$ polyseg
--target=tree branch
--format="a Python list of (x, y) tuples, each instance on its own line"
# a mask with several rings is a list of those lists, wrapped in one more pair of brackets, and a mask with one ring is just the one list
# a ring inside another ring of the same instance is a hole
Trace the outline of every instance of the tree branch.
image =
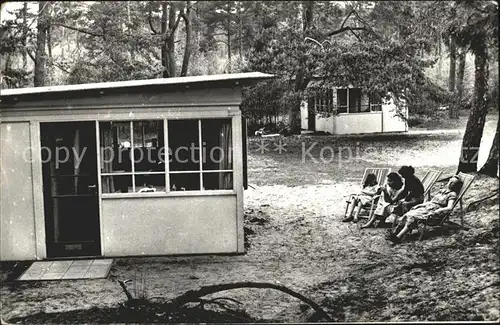
[(164, 36), (164, 40), (163, 47), (165, 47), (168, 41), (174, 34), (178, 26), (182, 15), (183, 15), (184, 11), (181, 11), (177, 17), (177, 18), (174, 24), (171, 29), (171, 30), (168, 31), (169, 33), (166, 32)]
[(350, 30), (350, 31), (357, 30), (368, 30), (364, 27), (343, 27), (336, 30), (330, 32), (325, 35), (329, 36), (333, 36)]
[(284, 286), (270, 283), (256, 282), (238, 282), (234, 283), (229, 283), (225, 284), (204, 286), (197, 290), (191, 290), (173, 299), (169, 304), (181, 306), (189, 302), (196, 301), (200, 298), (206, 295), (215, 293), (217, 292), (240, 288), (261, 288), (274, 289), (288, 294), (306, 303), (322, 316), (326, 321), (332, 321), (331, 317), (317, 304), (310, 299)]
[(26, 48), (26, 52), (28, 55), (33, 61), (34, 63), (35, 61), (36, 60), (34, 55), (27, 49)]
[(158, 32), (154, 27), (152, 19), (152, 13), (151, 8), (149, 8), (148, 15), (148, 21), (150, 28), (154, 35), (157, 35), (158, 33)]
[(349, 29), (352, 34), (359, 40), (357, 41), (362, 41), (362, 40), (359, 35), (358, 35), (351, 29)]
[(342, 23), (340, 28), (342, 29), (350, 16), (356, 11), (353, 8), (345, 18), (343, 22)]
[(52, 25), (59, 26), (72, 30), (76, 31), (93, 36), (98, 37), (104, 37), (104, 34), (100, 34), (92, 31), (87, 30), (77, 27), (71, 26), (61, 23), (53, 23), (54, 24)]

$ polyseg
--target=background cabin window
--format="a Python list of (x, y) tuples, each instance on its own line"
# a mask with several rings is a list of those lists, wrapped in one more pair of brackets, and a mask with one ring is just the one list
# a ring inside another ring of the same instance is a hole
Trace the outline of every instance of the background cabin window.
[(359, 88), (349, 88), (348, 91), (348, 105), (349, 107), (348, 112), (351, 113), (357, 113), (361, 112), (361, 89)]
[(361, 113), (368, 112), (381, 111), (381, 101), (374, 96), (369, 96), (361, 91), (361, 88), (347, 88), (342, 89), (337, 89), (337, 113)]
[(371, 94), (369, 98), (370, 107), (370, 111), (374, 112), (375, 111), (381, 111), (382, 109), (382, 99), (379, 95), (375, 94)]
[(102, 193), (124, 193), (137, 192), (141, 193), (148, 192), (165, 191), (165, 153), (163, 120), (147, 120), (145, 121), (110, 122), (100, 122), (100, 143), (102, 187)]
[(227, 119), (199, 119), (195, 120), (168, 120), (168, 142), (170, 191), (209, 190), (233, 189), (232, 143), (232, 136), (231, 121)]
[(333, 90), (331, 89), (318, 89), (314, 92), (313, 103), (314, 111), (317, 112), (332, 112), (333, 110)]
[(348, 89), (337, 89), (337, 112), (340, 113), (346, 113), (348, 112), (347, 107), (348, 109), (348, 99), (347, 92), (348, 94)]

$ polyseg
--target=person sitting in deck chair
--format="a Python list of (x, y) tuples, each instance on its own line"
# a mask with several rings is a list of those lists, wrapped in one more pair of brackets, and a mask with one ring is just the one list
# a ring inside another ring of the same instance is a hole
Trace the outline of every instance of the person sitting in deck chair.
[(403, 186), (403, 182), (401, 177), (398, 173), (392, 172), (387, 175), (386, 185), (381, 189), (381, 196), (378, 201), (377, 206), (372, 216), (368, 222), (359, 228), (366, 228), (372, 226), (376, 220), (384, 220), (393, 212), (395, 200), (394, 200), (401, 190)]
[(451, 210), (463, 184), (462, 180), (456, 175), (451, 177), (446, 187), (438, 191), (431, 200), (415, 206), (401, 217), (397, 219), (396, 231), (392, 232), (389, 237), (390, 240), (395, 243), (399, 243), (407, 232), (414, 227), (419, 220), (426, 220), (429, 218), (433, 218), (438, 219), (443, 214)]
[(413, 207), (418, 204), (423, 203), (424, 199), (424, 188), (421, 181), (414, 175), (415, 169), (411, 166), (402, 166), (397, 172), (403, 177), (404, 181), (404, 185), (403, 190), (398, 193), (394, 199), (395, 203), (392, 213), (388, 217), (385, 222), (391, 223), (399, 216), (401, 216), (407, 212)]
[[(367, 175), (367, 176), (360, 194), (351, 196), (349, 205), (347, 209), (346, 215), (342, 222), (348, 222), (352, 220), (354, 223), (358, 223), (360, 212), (364, 206), (371, 203), (375, 195), (380, 193), (381, 188), (378, 184), (377, 178), (375, 174), (371, 173)], [(356, 207), (357, 209), (353, 218), (353, 213)]]

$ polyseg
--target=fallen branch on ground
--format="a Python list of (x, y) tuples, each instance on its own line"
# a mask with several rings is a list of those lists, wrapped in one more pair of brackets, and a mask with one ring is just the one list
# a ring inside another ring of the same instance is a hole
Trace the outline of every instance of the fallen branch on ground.
[(177, 297), (170, 301), (170, 304), (174, 305), (181, 306), (189, 302), (198, 302), (201, 297), (218, 292), (241, 288), (263, 288), (274, 289), (288, 294), (306, 303), (322, 316), (325, 320), (332, 321), (332, 319), (320, 306), (310, 299), (284, 286), (269, 283), (255, 282), (239, 282), (233, 283), (204, 286), (197, 290), (191, 290)]
[(472, 202), (468, 204), (469, 205), (465, 208), (465, 212), (467, 212), (471, 211), (471, 208), (480, 203), (484, 201), (494, 197), (498, 195), (500, 191), (499, 189), (497, 189), (492, 191), (491, 190), (490, 195)]

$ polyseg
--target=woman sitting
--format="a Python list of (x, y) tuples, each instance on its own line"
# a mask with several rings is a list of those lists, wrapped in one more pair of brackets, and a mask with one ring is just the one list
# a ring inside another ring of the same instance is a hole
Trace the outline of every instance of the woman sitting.
[(381, 189), (382, 194), (377, 204), (377, 206), (371, 219), (364, 225), (359, 228), (366, 228), (372, 226), (376, 220), (384, 220), (393, 212), (395, 200), (399, 193), (402, 189), (403, 185), (402, 179), (398, 173), (392, 172), (387, 175), (386, 185)]
[(414, 175), (415, 169), (411, 166), (402, 166), (398, 172), (404, 179), (404, 185), (403, 190), (399, 192), (397, 196), (394, 199), (395, 203), (394, 208), (390, 216), (385, 221), (391, 223), (396, 220), (397, 216), (401, 216), (407, 212), (413, 207), (418, 204), (423, 203), (424, 199), (424, 188), (419, 178)]
[[(375, 195), (379, 193), (380, 187), (377, 181), (376, 175), (370, 172), (367, 176), (360, 194), (356, 195), (351, 195), (350, 200), (345, 217), (342, 221), (344, 222), (348, 222), (352, 220), (355, 223), (357, 223), (359, 219), (359, 214), (364, 205), (371, 204), (371, 203)], [(353, 213), (356, 207), (357, 209), (353, 218)]]
[(426, 220), (429, 218), (436, 218), (442, 216), (443, 213), (449, 212), (452, 208), (462, 187), (463, 183), (459, 177), (455, 175), (456, 176), (451, 177), (446, 187), (438, 191), (431, 200), (415, 206), (401, 217), (397, 220), (398, 224), (395, 232), (390, 235), (389, 239), (395, 243), (399, 243), (405, 234), (416, 225), (418, 221)]

